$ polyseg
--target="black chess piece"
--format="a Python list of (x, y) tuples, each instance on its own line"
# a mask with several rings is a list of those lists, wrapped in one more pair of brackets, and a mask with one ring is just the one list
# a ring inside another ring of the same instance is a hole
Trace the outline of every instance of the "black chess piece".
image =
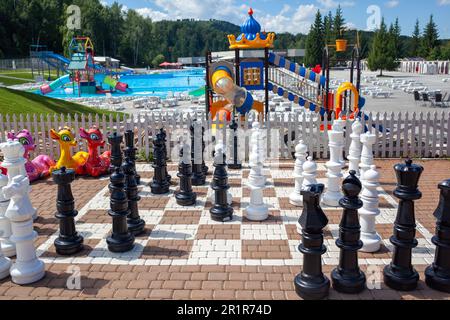
[(113, 172), (110, 177), (110, 182), (109, 186), (110, 194), (110, 209), (108, 213), (112, 218), (112, 231), (111, 235), (107, 237), (106, 241), (108, 246), (108, 250), (112, 252), (125, 252), (133, 250), (135, 237), (129, 232), (127, 222), (127, 217), (129, 213), (128, 206), (128, 199), (125, 190), (125, 176), (121, 170), (122, 154), (120, 146), (123, 140), (123, 136), (116, 133), (116, 132), (108, 137), (109, 144), (111, 145), (111, 163), (113, 168)]
[(235, 118), (233, 118), (232, 122), (229, 127), (232, 131), (233, 129), (233, 160), (228, 163), (228, 167), (231, 169), (235, 169), (239, 170), (242, 169), (242, 165), (238, 160), (238, 138), (237, 133), (238, 125)]
[[(166, 161), (169, 160), (168, 156), (167, 147), (166, 142), (167, 144), (167, 134), (164, 128), (160, 128), (160, 132), (163, 142), (164, 142), (163, 145), (164, 158)], [(168, 174), (168, 170), (166, 165), (165, 170), (165, 172), (167, 181), (169, 184), (170, 185), (172, 177)]]
[(324, 190), (324, 184), (312, 184), (307, 189), (301, 191), (303, 198), (303, 210), (298, 222), (302, 228), (302, 241), (298, 248), (303, 255), (303, 270), (295, 278), (294, 283), (297, 294), (305, 300), (317, 300), (326, 298), (329, 294), (330, 282), (328, 278), (322, 273), (322, 266), (321, 257), (327, 250), (324, 241), (323, 230), (328, 223), (328, 219), (320, 206), (320, 197)]
[(179, 179), (180, 183), (180, 190), (175, 194), (176, 200), (178, 205), (183, 206), (193, 206), (196, 202), (197, 195), (193, 192), (191, 179), (192, 177), (192, 167), (191, 163), (189, 146), (185, 143), (180, 149), (180, 160), (178, 173), (177, 175)]
[(440, 199), (439, 204), (433, 215), (437, 218), (436, 229), (436, 233), (432, 240), (436, 247), (434, 263), (425, 270), (426, 284), (433, 289), (444, 292), (450, 293), (450, 180), (447, 180), (439, 184), (440, 194)]
[(75, 179), (75, 171), (71, 169), (66, 169), (66, 167), (62, 167), (61, 169), (52, 172), (53, 181), (58, 185), (57, 198), (57, 212), (55, 216), (59, 221), (59, 235), (57, 239), (55, 239), (54, 243), (57, 253), (63, 255), (71, 255), (83, 250), (83, 237), (77, 233), (74, 219), (78, 213), (75, 209), (74, 199), (71, 188), (71, 184)]
[(216, 221), (224, 222), (227, 221), (232, 220), (233, 212), (233, 208), (228, 204), (227, 197), (227, 192), (230, 188), (230, 185), (228, 183), (228, 176), (226, 168), (226, 157), (224, 153), (223, 146), (216, 146), (214, 154), (214, 166), (215, 168), (213, 176), (212, 184), (212, 188), (214, 191), (215, 202), (213, 206), (210, 210), (211, 218)]
[(191, 144), (191, 153), (192, 169), (193, 173), (192, 178), (192, 185), (197, 186), (201, 186), (206, 184), (206, 178), (204, 170), (203, 151), (203, 146), (201, 143), (202, 139), (200, 139), (200, 131), (199, 133), (200, 128), (197, 122), (196, 123), (194, 119), (194, 124), (190, 126)]
[(141, 178), (136, 169), (136, 162), (137, 158), (136, 157), (136, 153), (137, 149), (134, 144), (134, 132), (131, 130), (127, 130), (125, 133), (125, 146), (124, 153), (125, 157), (129, 158), (130, 162), (132, 163), (135, 179), (137, 184), (139, 185), (140, 183)]
[(165, 157), (164, 146), (164, 141), (163, 136), (160, 131), (156, 136), (153, 141), (154, 149), (154, 162), (153, 166), (154, 170), (154, 176), (150, 185), (151, 191), (154, 194), (164, 194), (169, 193), (170, 185), (167, 179), (166, 173), (167, 171), (167, 166)]
[(400, 199), (396, 219), (394, 225), (394, 233), (390, 240), (394, 247), (392, 262), (384, 270), (384, 281), (390, 288), (401, 291), (411, 291), (416, 289), (419, 278), (419, 275), (412, 265), (412, 249), (418, 245), (418, 241), (415, 237), (416, 233), (416, 229), (414, 205), (414, 201), (420, 199), (422, 195), (418, 188), (418, 183), (421, 175), (424, 169), (419, 165), (413, 164), (411, 159), (407, 159), (405, 164), (398, 164), (394, 167), (398, 183), (393, 195)]
[(139, 214), (138, 203), (140, 199), (138, 188), (138, 185), (135, 178), (135, 171), (133, 167), (133, 164), (130, 158), (126, 157), (122, 165), (122, 169), (125, 175), (125, 191), (127, 195), (128, 203), (128, 207), (129, 213), (127, 217), (127, 221), (128, 229), (132, 234), (136, 236), (140, 234), (144, 231), (145, 227), (145, 220), (141, 219)]
[(356, 176), (356, 172), (352, 170), (347, 178), (343, 182), (342, 189), (345, 196), (339, 202), (340, 206), (344, 209), (339, 230), (339, 237), (336, 241), (336, 245), (340, 248), (339, 266), (331, 272), (332, 285), (335, 290), (342, 293), (355, 294), (360, 292), (365, 289), (366, 278), (364, 273), (360, 269), (358, 263), (358, 250), (362, 248), (363, 244), (360, 238), (360, 228), (358, 210), (364, 205), (358, 196), (361, 191), (362, 187), (361, 183)]

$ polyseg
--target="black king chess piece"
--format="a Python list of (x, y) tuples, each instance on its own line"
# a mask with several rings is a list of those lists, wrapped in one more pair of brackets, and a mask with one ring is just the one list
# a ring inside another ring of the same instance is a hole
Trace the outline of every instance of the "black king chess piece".
[(322, 266), (321, 257), (327, 250), (324, 244), (323, 230), (328, 223), (328, 219), (320, 206), (320, 198), (324, 188), (324, 184), (315, 184), (310, 186), (305, 190), (300, 191), (303, 197), (303, 210), (298, 222), (302, 228), (302, 240), (298, 248), (303, 255), (303, 270), (295, 278), (294, 283), (297, 294), (305, 300), (318, 300), (326, 298), (329, 294), (330, 282), (328, 278), (322, 273)]
[(74, 219), (78, 213), (75, 209), (74, 199), (71, 188), (71, 184), (75, 179), (75, 171), (71, 169), (67, 169), (63, 167), (59, 170), (52, 172), (53, 181), (58, 185), (57, 198), (57, 209), (56, 218), (59, 219), (59, 235), (57, 239), (55, 239), (54, 243), (57, 253), (63, 255), (71, 255), (83, 250), (83, 237), (76, 232), (75, 223)]
[(203, 138), (201, 137), (203, 128), (200, 128), (200, 124), (195, 119), (190, 127), (191, 143), (191, 156), (193, 176), (192, 177), (192, 185), (197, 186), (201, 186), (206, 184), (206, 179), (204, 166), (203, 153)]
[(164, 150), (164, 140), (163, 136), (160, 131), (153, 140), (154, 150), (153, 157), (154, 155), (154, 162), (153, 166), (154, 170), (154, 176), (150, 185), (151, 191), (154, 194), (164, 194), (169, 193), (170, 185), (167, 178), (166, 174), (167, 170), (166, 158)]
[(418, 245), (418, 241), (415, 237), (416, 233), (416, 229), (414, 205), (414, 201), (420, 199), (422, 195), (418, 188), (418, 183), (421, 175), (424, 169), (419, 165), (413, 164), (411, 159), (407, 159), (405, 164), (398, 164), (394, 167), (398, 183), (393, 195), (400, 199), (396, 219), (394, 225), (394, 233), (390, 240), (394, 247), (392, 262), (384, 270), (384, 281), (390, 288), (401, 291), (411, 291), (416, 288), (419, 279), (419, 275), (412, 265), (412, 249)]
[(333, 270), (331, 274), (332, 284), (333, 288), (339, 292), (351, 294), (359, 293), (365, 289), (366, 278), (364, 273), (360, 270), (358, 262), (358, 250), (362, 248), (363, 244), (360, 238), (360, 228), (358, 210), (364, 205), (358, 196), (361, 191), (362, 187), (361, 183), (356, 176), (356, 172), (352, 170), (347, 178), (343, 181), (342, 190), (345, 196), (339, 202), (340, 206), (344, 209), (339, 228), (339, 237), (336, 241), (336, 245), (340, 248), (339, 266)]
[(107, 138), (111, 147), (111, 164), (113, 171), (110, 177), (110, 182), (109, 186), (110, 194), (110, 209), (108, 213), (112, 218), (112, 231), (111, 235), (107, 237), (106, 241), (108, 246), (108, 250), (112, 252), (127, 252), (134, 248), (134, 236), (129, 232), (127, 222), (127, 217), (129, 213), (127, 195), (125, 191), (125, 176), (121, 170), (122, 158), (121, 144), (123, 140), (123, 136), (115, 132)]
[(235, 169), (239, 170), (242, 169), (242, 165), (238, 160), (238, 138), (237, 133), (238, 125), (234, 116), (232, 122), (229, 127), (233, 132), (233, 160), (228, 163), (228, 167), (231, 169)]
[(437, 218), (436, 227), (436, 233), (432, 240), (436, 247), (434, 263), (425, 270), (426, 284), (433, 289), (444, 292), (450, 293), (450, 180), (447, 180), (439, 184), (440, 194), (440, 199), (439, 204), (433, 215)]
[[(160, 132), (163, 142), (164, 142), (163, 145), (164, 158), (166, 161), (169, 160), (167, 150), (167, 144), (166, 146), (167, 140), (167, 134), (164, 128), (160, 128)], [(165, 168), (165, 172), (167, 181), (169, 184), (170, 186), (171, 181), (171, 177), (168, 173), (167, 166)]]
[(214, 166), (215, 168), (213, 176), (212, 184), (212, 188), (214, 191), (214, 196), (215, 202), (213, 206), (210, 210), (211, 217), (213, 220), (223, 222), (232, 220), (233, 212), (233, 208), (228, 204), (227, 193), (231, 186), (228, 183), (228, 176), (226, 168), (226, 156), (224, 152), (224, 146), (218, 144), (215, 149), (214, 156)]
[(137, 158), (136, 157), (136, 153), (137, 149), (134, 144), (134, 132), (131, 130), (127, 130), (125, 133), (125, 147), (124, 151), (125, 157), (128, 157), (132, 164), (134, 172), (136, 182), (139, 186), (141, 177), (140, 176), (137, 172), (136, 167), (136, 162)]
[(122, 169), (125, 175), (125, 191), (127, 195), (128, 203), (128, 207), (129, 213), (127, 217), (127, 221), (128, 229), (132, 234), (136, 236), (140, 234), (144, 231), (145, 227), (145, 220), (141, 219), (139, 213), (138, 204), (140, 197), (138, 194), (138, 185), (135, 178), (135, 172), (133, 168), (133, 163), (129, 157), (125, 157), (125, 159), (122, 165)]
[(175, 195), (177, 204), (181, 206), (193, 206), (196, 202), (197, 195), (193, 192), (191, 179), (192, 177), (192, 168), (190, 155), (189, 144), (183, 143), (180, 149), (179, 157), (180, 156), (179, 168), (177, 176), (180, 181), (180, 189)]

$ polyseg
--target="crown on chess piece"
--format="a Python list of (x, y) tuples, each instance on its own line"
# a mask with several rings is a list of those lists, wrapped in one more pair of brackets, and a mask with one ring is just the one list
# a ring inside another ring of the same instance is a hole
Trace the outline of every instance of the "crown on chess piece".
[(422, 166), (413, 163), (412, 159), (409, 158), (405, 160), (405, 164), (398, 164), (394, 166), (395, 171), (397, 176), (398, 186), (394, 193), (394, 194), (399, 195), (407, 195), (413, 197), (415, 196), (418, 200), (422, 195), (418, 189), (418, 182), (422, 173), (424, 169)]
[(22, 144), (17, 140), (8, 139), (7, 142), (0, 144), (0, 149), (2, 150), (4, 157), (4, 161), (2, 164), (3, 167), (7, 168), (12, 165), (16, 165), (19, 163), (25, 163), (26, 161), (23, 156), (25, 151), (25, 150)]

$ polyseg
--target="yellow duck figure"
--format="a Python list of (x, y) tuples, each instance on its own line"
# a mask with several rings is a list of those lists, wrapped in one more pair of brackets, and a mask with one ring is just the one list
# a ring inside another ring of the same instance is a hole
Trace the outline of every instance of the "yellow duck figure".
[(64, 167), (75, 170), (76, 174), (82, 173), (82, 167), (86, 162), (89, 156), (88, 152), (81, 151), (77, 152), (72, 158), (71, 152), (71, 148), (76, 146), (77, 142), (74, 137), (69, 127), (65, 127), (57, 133), (54, 129), (50, 129), (50, 137), (54, 140), (58, 141), (60, 148), (60, 156), (55, 166), (50, 168), (50, 172), (54, 171)]

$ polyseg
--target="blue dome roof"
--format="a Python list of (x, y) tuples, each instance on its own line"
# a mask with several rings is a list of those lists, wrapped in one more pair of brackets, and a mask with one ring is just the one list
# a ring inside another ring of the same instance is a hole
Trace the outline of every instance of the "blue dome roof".
[(251, 8), (249, 11), (249, 17), (241, 26), (241, 33), (242, 33), (238, 38), (238, 41), (242, 40), (242, 35), (243, 34), (245, 35), (246, 39), (251, 41), (255, 39), (257, 33), (260, 33), (260, 38), (264, 40), (268, 37), (266, 35), (261, 33), (261, 25), (254, 19), (253, 15), (253, 11)]

